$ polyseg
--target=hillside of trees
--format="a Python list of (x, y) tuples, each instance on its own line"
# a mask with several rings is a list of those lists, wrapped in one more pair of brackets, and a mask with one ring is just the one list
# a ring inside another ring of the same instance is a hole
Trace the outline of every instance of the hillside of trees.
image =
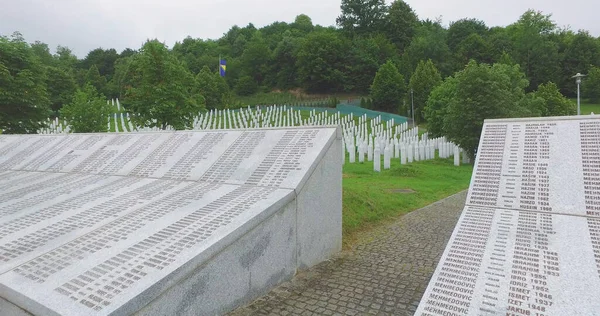
[[(576, 31), (559, 27), (550, 15), (532, 10), (525, 12), (518, 21), (505, 27), (490, 27), (478, 19), (464, 19), (452, 22), (448, 27), (442, 26), (441, 21), (421, 20), (408, 4), (399, 0), (387, 6), (383, 0), (343, 0), (341, 4), (342, 13), (336, 20), (336, 27), (315, 26), (307, 15), (299, 15), (292, 23), (278, 21), (258, 29), (252, 24), (242, 27), (234, 26), (219, 39), (203, 39), (188, 37), (170, 47), (156, 40), (150, 40), (139, 48), (128, 48), (120, 52), (110, 48), (98, 48), (89, 52), (85, 58), (79, 59), (66, 47), (60, 45), (52, 55), (47, 44), (41, 42), (27, 43), (21, 33), (0, 36), (0, 128), (6, 132), (28, 133), (36, 131), (38, 122), (52, 115), (60, 115), (61, 108), (83, 98), (78, 92), (109, 98), (119, 98), (124, 106), (131, 110), (141, 124), (185, 128), (190, 113), (208, 109), (220, 109), (234, 105), (234, 96), (246, 96), (261, 92), (296, 90), (318, 94), (352, 93), (371, 97), (373, 108), (406, 115), (411, 88), (415, 104), (417, 121), (429, 119), (425, 107), (433, 90), (438, 98), (430, 102), (443, 102), (444, 91), (434, 91), (434, 87), (450, 87), (447, 78), (457, 81), (468, 68), (469, 63), (516, 66), (524, 81), (517, 85), (524, 95), (550, 86), (568, 98), (576, 95), (576, 86), (571, 76), (578, 72), (592, 74), (584, 85), (584, 92), (591, 99), (600, 99), (600, 39), (583, 30)], [(227, 60), (227, 73), (224, 79), (218, 73), (218, 57)], [(432, 105), (429, 117), (437, 113)], [(489, 71), (498, 75), (500, 67)], [(544, 115), (547, 110), (540, 109), (537, 114)]]

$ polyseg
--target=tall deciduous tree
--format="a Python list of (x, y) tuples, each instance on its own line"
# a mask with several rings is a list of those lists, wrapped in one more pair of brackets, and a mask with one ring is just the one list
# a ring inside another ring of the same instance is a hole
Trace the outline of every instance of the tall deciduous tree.
[(77, 64), (78, 60), (77, 58), (68, 47), (62, 46), (59, 45), (56, 50), (56, 54), (54, 56), (55, 60), (56, 59), (59, 66), (64, 68), (65, 69), (72, 70)]
[(576, 114), (576, 105), (571, 101), (561, 94), (558, 87), (555, 83), (550, 82), (548, 83), (540, 85), (535, 93), (536, 96), (543, 99), (542, 116), (563, 116), (572, 115)]
[(419, 22), (418, 17), (410, 6), (404, 0), (395, 0), (390, 6), (387, 18), (386, 32), (389, 39), (397, 46), (400, 51), (403, 51), (410, 43), (415, 35)]
[(432, 90), (442, 82), (441, 75), (431, 60), (420, 61), (415, 71), (410, 79), (409, 87), (412, 92), (412, 97), (414, 102), (415, 118), (417, 124), (421, 122), (425, 117), (423, 111), (430, 94)]
[(418, 64), (421, 60), (431, 59), (443, 76), (451, 75), (451, 53), (446, 42), (446, 31), (438, 21), (425, 21), (418, 29), (417, 34), (409, 46), (405, 51), (403, 57), (404, 61), (409, 68), (409, 73), (402, 72), (404, 76), (410, 77)]
[(292, 28), (297, 30), (304, 34), (306, 34), (310, 32), (314, 29), (314, 26), (310, 17), (304, 14), (301, 14), (296, 17), (294, 22), (291, 25)]
[(388, 8), (383, 0), (342, 0), (341, 7), (341, 15), (336, 19), (337, 25), (350, 35), (362, 35), (384, 31), (386, 24), (386, 16)]
[(368, 92), (373, 79), (380, 66), (395, 55), (395, 46), (382, 35), (371, 37), (356, 37), (352, 40), (352, 44), (348, 56), (348, 60), (345, 71), (346, 76), (345, 91), (354, 91), (363, 93)]
[(114, 62), (119, 58), (119, 54), (117, 53), (115, 49), (106, 49), (98, 48), (89, 52), (85, 58), (81, 62), (81, 68), (88, 69), (95, 65), (99, 71), (100, 75), (106, 78), (106, 81), (109, 81), (114, 73)]
[(275, 76), (275, 86), (282, 89), (291, 89), (298, 86), (297, 74), (298, 70), (297, 71), (296, 61), (301, 42), (298, 38), (292, 36), (292, 32), (288, 30), (284, 34), (282, 39), (276, 47), (273, 53), (273, 66), (271, 69)]
[(268, 70), (270, 66), (270, 62), (272, 61), (272, 53), (260, 31), (256, 31), (246, 46), (241, 58), (242, 64), (246, 75), (253, 77), (256, 82), (261, 83), (265, 80), (266, 76), (269, 75)]
[(466, 39), (473, 34), (476, 34), (483, 37), (487, 34), (488, 29), (484, 22), (480, 20), (474, 19), (470, 19), (466, 18), (451, 23), (448, 29), (447, 36), (447, 42), (450, 49), (453, 50), (457, 49), (461, 42), (462, 42)]
[(582, 85), (582, 94), (584, 98), (589, 98), (590, 102), (596, 103), (600, 102), (600, 68), (594, 66), (590, 68), (588, 73), (588, 77), (584, 78)]
[(553, 33), (556, 29), (556, 25), (549, 15), (531, 10), (527, 10), (516, 23), (508, 27), (507, 31), (511, 34), (514, 45), (515, 58), (529, 79), (531, 84), (531, 88), (535, 88), (540, 84), (548, 81), (557, 82), (558, 78), (560, 59), (557, 43), (550, 40), (549, 35)]
[(85, 83), (93, 85), (95, 89), (101, 93), (103, 93), (106, 87), (107, 82), (106, 77), (100, 75), (99, 71), (96, 65), (94, 63), (89, 69), (86, 74)]
[(63, 106), (70, 102), (74, 95), (77, 89), (77, 85), (73, 76), (68, 69), (61, 67), (47, 67), (48, 76), (47, 85), (47, 89), (50, 100), (50, 106), (53, 111), (58, 111)]
[(211, 72), (208, 67), (204, 67), (196, 77), (197, 85), (197, 92), (205, 98), (206, 107), (209, 109), (221, 109), (226, 108), (230, 99), (230, 93), (229, 88), (224, 78), (219, 75), (219, 73)]
[(43, 124), (50, 112), (48, 94), (46, 90), (46, 70), (30, 46), (24, 40), (20, 33), (15, 32), (10, 38), (0, 36), (0, 128), (5, 133), (35, 133)]
[(337, 32), (333, 30), (323, 30), (310, 33), (304, 40), (298, 52), (297, 64), (300, 82), (302, 86), (311, 92), (334, 92), (343, 90), (344, 74), (342, 70), (345, 65), (345, 58), (348, 46), (343, 37), (339, 36)]
[(425, 117), (427, 121), (427, 129), (429, 134), (433, 137), (438, 137), (445, 136), (444, 121), (447, 112), (448, 106), (456, 97), (458, 80), (454, 77), (447, 77), (443, 82), (432, 90), (427, 100), (426, 105), (423, 111)]
[[(456, 73), (453, 78), (447, 80), (439, 87), (432, 92), (426, 111), (428, 120), (435, 125), (437, 134), (440, 128), (440, 120), (443, 120), (441, 133), (460, 146), (471, 156), (476, 152), (483, 124), (484, 119), (528, 116), (535, 115), (535, 109), (527, 108), (530, 103), (524, 102), (525, 96), (524, 88), (529, 84), (519, 67), (502, 64), (496, 64), (492, 66), (471, 61), (464, 70)], [(448, 102), (444, 106), (442, 102)]]
[(92, 84), (86, 84), (84, 87), (76, 92), (71, 102), (60, 109), (61, 117), (66, 120), (71, 130), (76, 133), (107, 132), (107, 120), (111, 114), (111, 110), (103, 95), (99, 94)]
[(136, 124), (140, 126), (158, 127), (164, 129), (169, 125), (176, 129), (183, 129), (192, 127), (194, 117), (201, 111), (205, 109), (203, 96), (194, 93), (196, 86), (195, 78), (184, 66), (168, 49), (164, 44), (152, 39), (144, 44), (139, 54), (135, 55), (131, 65), (133, 77), (132, 86), (127, 89), (125, 102)]
[(578, 33), (567, 39), (566, 48), (563, 55), (560, 85), (562, 91), (567, 94), (572, 96), (576, 96), (576, 82), (570, 77), (578, 73), (588, 73), (591, 66), (600, 66), (600, 43), (586, 31), (579, 31)]
[(404, 79), (394, 64), (390, 60), (380, 67), (376, 74), (370, 91), (374, 109), (391, 113), (398, 113), (401, 104), (406, 92), (406, 87)]

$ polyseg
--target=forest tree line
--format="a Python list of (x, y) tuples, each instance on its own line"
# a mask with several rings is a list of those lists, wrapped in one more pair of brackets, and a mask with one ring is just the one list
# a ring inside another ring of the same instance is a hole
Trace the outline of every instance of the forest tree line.
[[(44, 42), (27, 43), (20, 33), (0, 37), (0, 128), (7, 132), (32, 133), (39, 127), (38, 123), (48, 117), (48, 108), (57, 116), (62, 108), (76, 100), (110, 98), (119, 98), (142, 125), (183, 128), (189, 125), (190, 114), (206, 109), (222, 109), (234, 104), (234, 95), (245, 96), (261, 92), (299, 90), (309, 93), (332, 94), (344, 92), (371, 96), (372, 108), (407, 115), (410, 101), (414, 99), (417, 121), (427, 120), (442, 110), (425, 109), (435, 87), (447, 87), (471, 67), (496, 75), (505, 70), (520, 81), (513, 88), (534, 103), (534, 93), (551, 87), (568, 98), (576, 95), (576, 86), (571, 76), (578, 72), (591, 74), (584, 82), (584, 96), (594, 99), (600, 98), (600, 40), (583, 30), (576, 31), (559, 27), (551, 16), (529, 9), (514, 23), (505, 27), (490, 27), (480, 20), (468, 18), (455, 21), (445, 28), (439, 20), (421, 20), (408, 4), (399, 0), (388, 5), (382, 0), (341, 0), (342, 12), (332, 27), (315, 26), (309, 16), (299, 14), (292, 23), (278, 22), (259, 28), (251, 24), (243, 27), (233, 26), (219, 39), (186, 38), (170, 47), (156, 40), (149, 40), (140, 48), (127, 48), (120, 52), (110, 48), (96, 48), (81, 59), (77, 58), (68, 47), (58, 46), (54, 55)], [(218, 73), (219, 58), (227, 60), (227, 73), (223, 79)], [(538, 110), (534, 115), (552, 114), (537, 103)], [(64, 115), (74, 111), (66, 109)], [(432, 99), (430, 103), (443, 101)]]

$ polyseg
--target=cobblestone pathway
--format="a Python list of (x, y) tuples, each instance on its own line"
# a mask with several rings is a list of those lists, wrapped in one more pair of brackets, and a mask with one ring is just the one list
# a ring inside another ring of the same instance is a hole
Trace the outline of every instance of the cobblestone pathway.
[(251, 315), (413, 315), (432, 275), (439, 259), (454, 228), (466, 200), (466, 191), (462, 192), (404, 216), (394, 223), (375, 230), (364, 237), (354, 249), (297, 275), (292, 281), (285, 283), (251, 304), (232, 312), (230, 316)]

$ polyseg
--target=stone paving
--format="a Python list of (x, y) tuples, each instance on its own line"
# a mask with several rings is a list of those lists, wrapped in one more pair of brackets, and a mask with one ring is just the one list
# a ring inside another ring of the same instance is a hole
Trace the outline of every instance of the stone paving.
[(372, 231), (365, 235), (352, 251), (345, 252), (337, 257), (298, 274), (294, 279), (281, 285), (248, 306), (233, 311), (230, 316), (251, 315), (413, 315), (449, 239), (464, 205), (467, 191), (463, 191), (419, 210), (409, 213), (393, 223)]

